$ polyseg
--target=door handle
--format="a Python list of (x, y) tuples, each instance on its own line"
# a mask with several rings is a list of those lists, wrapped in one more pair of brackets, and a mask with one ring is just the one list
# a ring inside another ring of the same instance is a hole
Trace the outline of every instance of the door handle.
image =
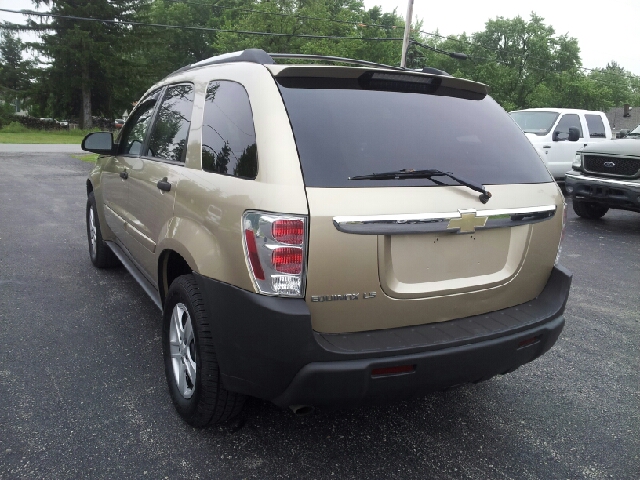
[(171, 183), (168, 182), (168, 178), (164, 176), (164, 178), (158, 181), (157, 184), (157, 188), (163, 191), (168, 192), (171, 190)]
[(125, 170), (121, 172), (120, 171), (119, 176), (124, 180), (126, 180), (128, 177), (128, 172)]
[(544, 149), (548, 149), (552, 147), (548, 145), (544, 145), (543, 147)]

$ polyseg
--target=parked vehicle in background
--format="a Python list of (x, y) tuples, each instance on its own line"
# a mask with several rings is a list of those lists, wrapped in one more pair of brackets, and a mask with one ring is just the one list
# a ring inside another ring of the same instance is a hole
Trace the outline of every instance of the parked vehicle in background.
[[(189, 424), (200, 427), (227, 420), (239, 412), (246, 394), (298, 411), (321, 405), (343, 406), (400, 399), (508, 373), (542, 355), (555, 343), (563, 327), (571, 274), (556, 263), (563, 227), (564, 197), (532, 146), (502, 108), (489, 96), (485, 85), (462, 79), (353, 60), (309, 55), (268, 54), (261, 50), (247, 50), (211, 58), (179, 70), (152, 87), (135, 107), (114, 143), (112, 133), (92, 133), (83, 140), (83, 149), (101, 154), (87, 181), (87, 225), (90, 259), (99, 268), (121, 261), (163, 311), (163, 348), (166, 378), (175, 407)], [(276, 64), (278, 58), (350, 62), (364, 67)]]
[(534, 108), (510, 112), (511, 116), (523, 131), (547, 166), (556, 181), (564, 182), (565, 174), (570, 169), (577, 151), (591, 145), (611, 141), (612, 134), (608, 119), (603, 112), (571, 109), (553, 108)]
[(628, 129), (624, 129), (620, 130), (616, 136), (616, 138), (620, 138), (635, 137), (635, 138), (640, 137), (640, 124), (633, 129), (629, 130)]
[(124, 125), (125, 121), (122, 119), (115, 119), (114, 124), (114, 128), (117, 129), (121, 129)]
[(605, 143), (597, 144), (586, 148), (576, 154), (572, 168), (566, 175), (566, 192), (573, 200), (573, 208), (578, 216), (589, 219), (598, 219), (605, 215), (609, 209), (619, 209), (640, 212), (640, 125), (627, 134), (627, 138)]

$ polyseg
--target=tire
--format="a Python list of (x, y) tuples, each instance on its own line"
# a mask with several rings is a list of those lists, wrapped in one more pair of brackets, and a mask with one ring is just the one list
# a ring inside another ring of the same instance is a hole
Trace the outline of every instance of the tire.
[(168, 292), (163, 311), (163, 354), (165, 365), (165, 373), (171, 397), (178, 413), (191, 426), (201, 428), (228, 421), (239, 414), (244, 404), (245, 396), (237, 393), (227, 391), (222, 385), (219, 368), (214, 347), (211, 320), (205, 308), (203, 299), (193, 275), (182, 275), (172, 282)]
[(590, 202), (576, 201), (574, 198), (573, 204), (573, 208), (575, 213), (579, 216), (583, 218), (593, 220), (598, 219), (604, 216), (608, 211), (609, 207), (598, 203)]
[(86, 211), (87, 234), (88, 238), (90, 259), (95, 267), (100, 268), (109, 268), (121, 265), (117, 257), (104, 241), (101, 234), (101, 230), (99, 220), (97, 213), (95, 197), (92, 191), (88, 197)]

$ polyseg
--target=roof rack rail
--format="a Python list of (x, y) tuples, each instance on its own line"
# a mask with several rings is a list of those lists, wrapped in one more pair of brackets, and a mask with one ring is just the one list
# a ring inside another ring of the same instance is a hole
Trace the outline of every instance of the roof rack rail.
[(388, 69), (411, 72), (419, 72), (451, 76), (444, 71), (430, 67), (415, 70), (401, 67), (393, 66), (366, 61), (342, 57), (308, 54), (272, 53), (268, 53), (261, 49), (246, 49), (246, 50), (229, 53), (211, 57), (207, 59), (188, 65), (177, 70), (168, 75), (165, 78), (196, 68), (217, 64), (239, 62), (247, 62), (265, 65), (270, 64), (275, 64), (274, 59), (290, 59), (313, 60), (321, 60), (338, 63), (344, 63), (371, 67)]
[(382, 68), (405, 71), (409, 69), (401, 67), (393, 66), (382, 64), (361, 60), (352, 59), (343, 57), (330, 56), (307, 54), (272, 53), (267, 54), (273, 58), (292, 59), (315, 60), (322, 60), (339, 63), (344, 63), (367, 66), (371, 67)]
[(273, 64), (275, 63), (271, 56), (261, 49), (245, 49), (245, 50), (214, 56), (181, 68), (169, 74), (166, 78), (191, 69), (216, 64), (239, 62), (247, 62), (261, 64)]

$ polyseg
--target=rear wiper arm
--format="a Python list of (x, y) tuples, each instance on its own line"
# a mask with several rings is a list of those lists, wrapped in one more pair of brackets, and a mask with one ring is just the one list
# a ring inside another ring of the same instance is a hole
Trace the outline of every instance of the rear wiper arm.
[(446, 176), (464, 186), (481, 193), (479, 197), (480, 201), (484, 204), (491, 198), (492, 194), (485, 189), (484, 185), (473, 182), (456, 176), (449, 172), (445, 172), (435, 169), (418, 170), (408, 169), (399, 170), (373, 174), (349, 177), (349, 180), (390, 180), (394, 179), (398, 180), (407, 179), (429, 178), (437, 176)]

